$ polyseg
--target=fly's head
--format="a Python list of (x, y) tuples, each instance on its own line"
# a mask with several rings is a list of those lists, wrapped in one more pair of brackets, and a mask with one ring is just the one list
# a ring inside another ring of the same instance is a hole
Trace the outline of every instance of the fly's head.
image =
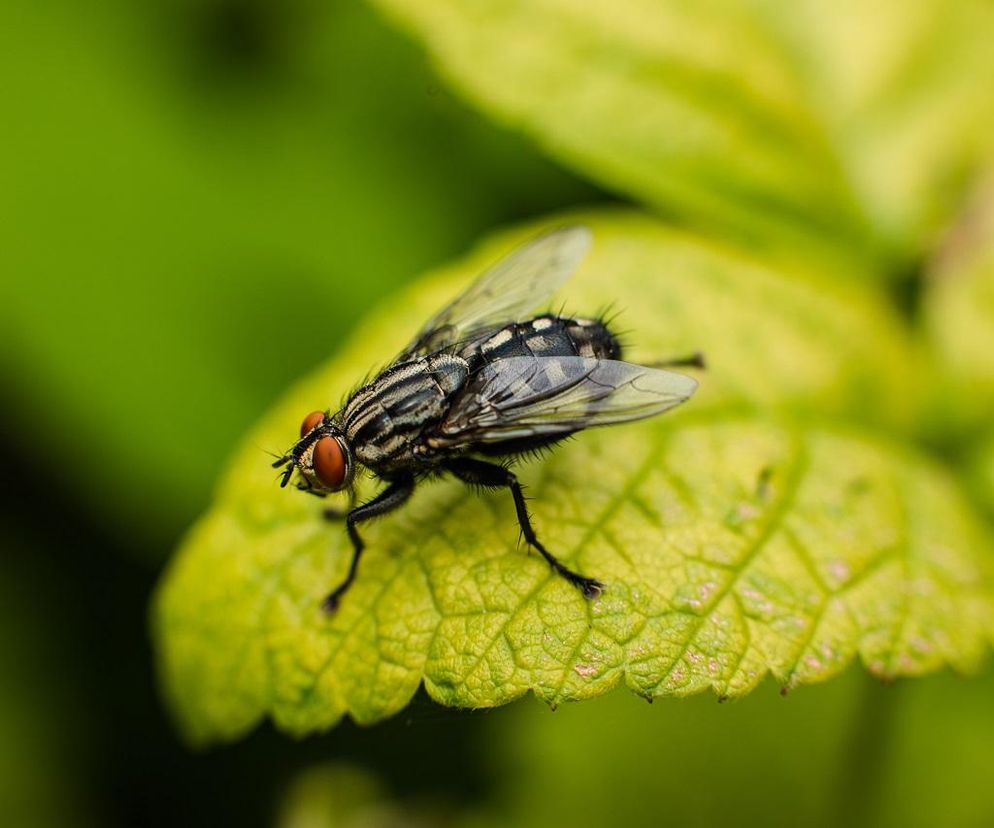
[(320, 495), (341, 491), (351, 486), (354, 475), (354, 463), (351, 449), (343, 432), (326, 412), (316, 411), (308, 415), (301, 425), (300, 438), (288, 453), (273, 463), (273, 468), (284, 468), (280, 480), (281, 487), (287, 487), (296, 469), (300, 475), (296, 488)]

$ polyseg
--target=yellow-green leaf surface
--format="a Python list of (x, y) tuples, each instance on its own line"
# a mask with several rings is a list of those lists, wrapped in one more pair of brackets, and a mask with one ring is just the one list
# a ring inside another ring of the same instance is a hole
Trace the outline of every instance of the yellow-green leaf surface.
[(886, 0), (869, 8), (856, 2), (770, 3), (759, 0), (720, 0), (698, 4), (665, 0), (524, 0), (372, 0), (424, 43), (445, 77), (488, 113), (530, 134), (549, 151), (590, 176), (698, 224), (747, 237), (764, 246), (788, 243), (834, 259), (842, 255), (899, 269), (958, 208), (965, 178), (991, 148), (994, 129), (994, 52), (990, 48), (994, 8), (982, 0)]
[(594, 232), (595, 248), (565, 293), (569, 309), (590, 312), (614, 299), (625, 309), (619, 324), (631, 330), (633, 358), (705, 349), (713, 366), (692, 402), (662, 419), (584, 434), (540, 462), (522, 466), (540, 538), (564, 559), (609, 585), (601, 598), (589, 603), (518, 543), (513, 508), (502, 492), (477, 496), (452, 480), (425, 484), (406, 508), (364, 530), (369, 544), (356, 584), (333, 619), (321, 614), (318, 601), (345, 573), (351, 551), (342, 527), (321, 522), (321, 503), (296, 491), (279, 490), (263, 449), (280, 450), (292, 441), (303, 413), (335, 403), (370, 367), (387, 361), (435, 306), (532, 229), (501, 237), (460, 264), (413, 288), (374, 316), (336, 359), (290, 392), (248, 437), (219, 488), (214, 506), (188, 536), (160, 586), (152, 613), (165, 690), (188, 734), (199, 742), (239, 736), (267, 715), (294, 734), (330, 727), (344, 715), (369, 723), (402, 709), (421, 682), (443, 704), (475, 707), (497, 705), (530, 691), (551, 702), (590, 697), (622, 681), (646, 697), (712, 689), (729, 696), (746, 693), (770, 670), (785, 685), (825, 680), (857, 655), (879, 676), (915, 675), (947, 663), (968, 670), (981, 659), (994, 632), (988, 540), (949, 479), (914, 454), (815, 417), (817, 412), (883, 422), (908, 405), (907, 347), (870, 294), (824, 286), (797, 273), (781, 273), (633, 214), (584, 215)]

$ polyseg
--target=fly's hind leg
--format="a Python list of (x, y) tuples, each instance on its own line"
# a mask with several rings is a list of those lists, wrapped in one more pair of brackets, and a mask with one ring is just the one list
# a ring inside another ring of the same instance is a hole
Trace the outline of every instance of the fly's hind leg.
[[(353, 547), (353, 555), (347, 577), (324, 600), (321, 605), (324, 611), (331, 613), (336, 610), (342, 597), (352, 584), (356, 576), (359, 561), (365, 545), (356, 528), (358, 523), (383, 515), (401, 506), (410, 496), (414, 489), (414, 479), (405, 477), (394, 481), (374, 498), (368, 502), (350, 510), (345, 517), (347, 531)], [(327, 519), (337, 519), (338, 513), (336, 509), (331, 515), (325, 514)]]
[(701, 369), (707, 369), (706, 361), (703, 353), (699, 351), (683, 357), (657, 361), (647, 364), (647, 367), (656, 368), (691, 367)]
[(541, 554), (556, 573), (575, 586), (588, 598), (595, 598), (604, 590), (605, 585), (597, 579), (586, 577), (568, 568), (543, 546), (536, 536), (531, 523), (521, 485), (514, 474), (503, 466), (469, 458), (457, 458), (447, 462), (445, 468), (462, 481), (469, 484), (493, 489), (508, 488), (512, 494), (520, 527), (526, 542)]

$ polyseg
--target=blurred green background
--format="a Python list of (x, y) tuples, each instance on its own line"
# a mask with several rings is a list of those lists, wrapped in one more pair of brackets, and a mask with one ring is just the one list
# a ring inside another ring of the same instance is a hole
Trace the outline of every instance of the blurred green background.
[(702, 698), (653, 706), (620, 693), (553, 713), (530, 699), (488, 714), (444, 711), (421, 697), (401, 717), (364, 731), (350, 724), (297, 744), (266, 727), (238, 745), (193, 755), (180, 744), (157, 697), (145, 619), (148, 596), (171, 548), (205, 505), (216, 474), (244, 431), (290, 382), (327, 358), (365, 310), (422, 269), (447, 260), (497, 225), (616, 198), (551, 162), (526, 138), (493, 125), (451, 95), (415, 45), (362, 4), (311, 0), (94, 0), (90, 3), (6, 1), (0, 8), (3, 119), (0, 164), (0, 236), (4, 283), (0, 320), (4, 481), (0, 573), (0, 821), (5, 825), (331, 825), (685, 823), (994, 825), (994, 796), (986, 782), (994, 763), (991, 677), (970, 683), (944, 676), (890, 688), (858, 674), (781, 699), (771, 685), (734, 706)]

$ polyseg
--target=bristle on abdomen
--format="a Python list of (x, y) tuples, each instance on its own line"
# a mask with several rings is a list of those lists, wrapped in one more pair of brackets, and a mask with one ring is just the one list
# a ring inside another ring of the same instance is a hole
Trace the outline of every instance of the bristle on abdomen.
[(621, 355), (621, 345), (617, 338), (609, 331), (604, 323), (598, 320), (574, 319), (544, 315), (526, 322), (509, 324), (482, 341), (476, 340), (469, 344), (459, 353), (466, 358), (485, 365), (506, 358), (529, 356), (535, 357), (566, 356), (591, 357), (601, 359), (619, 359)]

